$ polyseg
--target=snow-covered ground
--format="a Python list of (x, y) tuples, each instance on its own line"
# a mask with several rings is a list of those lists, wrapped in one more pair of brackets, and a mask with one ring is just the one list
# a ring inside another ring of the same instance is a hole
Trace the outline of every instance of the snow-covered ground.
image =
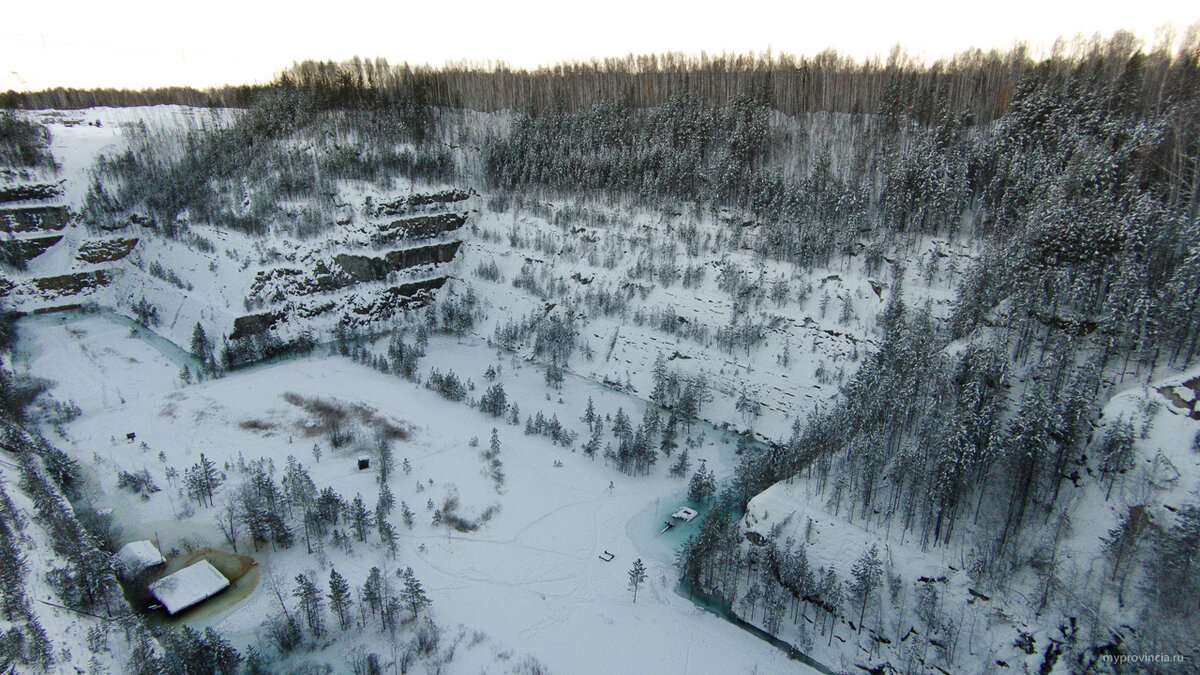
[[(128, 318), (139, 300), (158, 308), (160, 335), (132, 334), (128, 321), (106, 313), (26, 318), (18, 365), (56, 382), (52, 396), (78, 404), (84, 414), (64, 428), (63, 448), (84, 464), (98, 505), (114, 509), (127, 540), (151, 538), (170, 550), (225, 546), (212, 509), (192, 505), (164, 476), (168, 466), (181, 473), (204, 453), (230, 473), (227, 493), (240, 483), (239, 462), (269, 457), (279, 473), (291, 454), (311, 469), (318, 488), (331, 485), (349, 499), (360, 492), (370, 508), (378, 491), (373, 472), (357, 472), (352, 463), (358, 451), (331, 451), (314, 462), (308, 413), (284, 399), (285, 393), (368, 409), (413, 431), (395, 450), (397, 461), (408, 458), (414, 471), (392, 477), (391, 490), (418, 514), (411, 531), (396, 521), (403, 544), (395, 561), (376, 543), (310, 557), (302, 544), (284, 552), (256, 551), (254, 559), (289, 583), (301, 571), (325, 580), (332, 564), (357, 588), (374, 564), (389, 570), (410, 565), (429, 590), (438, 622), (452, 633), (460, 623), (473, 644), (454, 661), (463, 670), (515, 665), (529, 653), (557, 671), (720, 672), (803, 670), (781, 652), (674, 594), (673, 552), (698, 521), (655, 537), (659, 520), (681, 504), (687, 481), (667, 477), (664, 457), (648, 476), (633, 478), (460, 404), (448, 402), (422, 387), (325, 354), (240, 371), (221, 379), (184, 387), (177, 373), (196, 364), (184, 351), (198, 322), (219, 347), (240, 315), (285, 309), (291, 314), (272, 329), (285, 339), (312, 327), (325, 342), (338, 317), (311, 311), (329, 300), (343, 308), (365, 302), (390, 283), (450, 275), (439, 301), (463, 297), (468, 286), (478, 301), (475, 323), (462, 339), (434, 337), (418, 370), (453, 370), (483, 393), (488, 364), (501, 366), (500, 380), (525, 417), (541, 411), (587, 438), (579, 418), (590, 395), (601, 414), (629, 413), (636, 426), (650, 393), (653, 364), (660, 353), (671, 370), (689, 378), (703, 373), (712, 390), (700, 418), (733, 431), (752, 429), (763, 440), (786, 439), (793, 422), (830, 401), (874, 344), (876, 321), (896, 287), (890, 262), (903, 264), (906, 303), (943, 316), (974, 250), (969, 242), (921, 239), (872, 258), (862, 248), (811, 270), (762, 257), (750, 250), (755, 226), (727, 212), (560, 199), (506, 204), (475, 184), (473, 196), (451, 208), (468, 215), (467, 226), (437, 240), (463, 239), (453, 263), (409, 269), (395, 278), (302, 297), (256, 290), (257, 279), (289, 267), (309, 274), (341, 253), (380, 254), (370, 237), (380, 224), (369, 207), (419, 188), (339, 184), (348, 223), (301, 241), (281, 233), (258, 239), (209, 224), (192, 222), (188, 231), (212, 244), (212, 250), (166, 238), (132, 223), (116, 234), (93, 232), (77, 221), (16, 280), (102, 270), (112, 274), (112, 283), (75, 299)], [(122, 125), (140, 123), (167, 130), (223, 122), (204, 110), (163, 107), (37, 114), (51, 125), (66, 187), (61, 203), (81, 207), (96, 156), (123, 148)], [(579, 332), (562, 391), (548, 392), (530, 338), (501, 354), (485, 345), (499, 326), (552, 311), (569, 312)], [(278, 602), (260, 583), (246, 598), (195, 620), (219, 628), (241, 645), (257, 641), (260, 623)], [(497, 505), (500, 511), (477, 532), (461, 534), (431, 525), (427, 499), (440, 505), (453, 486), (468, 517)], [(720, 481), (733, 471), (732, 434), (696, 426), (692, 468), (703, 458)], [(77, 253), (88, 241), (139, 237), (129, 257), (110, 263), (82, 263)], [(163, 490), (146, 501), (116, 488), (117, 472), (145, 469)], [(496, 425), (506, 482), (498, 493), (480, 455)], [(859, 539), (831, 527), (830, 563), (849, 564)], [(628, 567), (637, 556), (646, 561), (650, 577), (635, 606), (626, 588)], [(9, 299), (28, 312), (68, 301), (20, 290)], [(375, 635), (357, 635), (317, 658), (335, 661), (363, 641), (385, 652)], [(758, 334), (752, 345), (722, 345), (716, 334), (727, 329)], [(477, 131), (505, 124), (504, 116), (472, 115), (466, 124)], [(802, 496), (788, 493), (771, 516), (803, 503)], [(177, 284), (149, 272), (152, 262), (176, 275)], [(391, 330), (392, 319), (363, 328)]]
[[(350, 499), (360, 493), (371, 507), (378, 490), (375, 471), (357, 471), (354, 451), (332, 451), (322, 438), (305, 437), (308, 414), (283, 398), (288, 393), (367, 408), (412, 433), (394, 446), (396, 460), (411, 462), (411, 475), (398, 470), (389, 482), (393, 492), (416, 512), (416, 526), (409, 531), (395, 518), (402, 541), (396, 560), (389, 560), (375, 535), (349, 553), (325, 545), (325, 561), (306, 552), (303, 540), (289, 550), (254, 554), (262, 566), (285, 580), (310, 572), (323, 581), (332, 565), (357, 588), (373, 565), (388, 570), (412, 566), (434, 603), (434, 615), (451, 640), (458, 629), (487, 636), (454, 656), (453, 671), (507, 670), (529, 653), (555, 672), (805, 672), (781, 652), (674, 593), (676, 574), (663, 548), (630, 537), (626, 526), (649, 506), (680, 503), (685, 482), (668, 477), (662, 462), (649, 477), (626, 477), (599, 459), (594, 461), (414, 385), (339, 357), (315, 356), (263, 367), (184, 387), (175, 360), (107, 316), (93, 315), (23, 323), (20, 367), (56, 382), (50, 394), (79, 404), (83, 415), (66, 426), (64, 448), (92, 470), (99, 486), (91, 498), (98, 507), (114, 508), (128, 540), (157, 536), (165, 553), (188, 544), (226, 547), (211, 509), (192, 504), (164, 477), (167, 466), (182, 471), (204, 454), (222, 466), (267, 457), (279, 471), (290, 454), (309, 467), (318, 488), (331, 486)], [(580, 430), (581, 401), (593, 396), (599, 411), (641, 414), (640, 400), (579, 378), (568, 378), (559, 397), (546, 401), (541, 371), (505, 358), (499, 380), (527, 414), (541, 410)], [(216, 626), (238, 645), (255, 643), (263, 617), (277, 605), (273, 593), (261, 582), (247, 598), (221, 612), (202, 616), (195, 624)], [(435, 338), (422, 366), (452, 367), (478, 382), (496, 354), (478, 342)], [(500, 511), (475, 533), (460, 533), (431, 525), (427, 499), (440, 504), (448, 492), (456, 491), (468, 517), (496, 504)], [(341, 634), (334, 628), (338, 644), (314, 658), (344, 666), (344, 655), (365, 648), (386, 653), (385, 638), (373, 628)], [(721, 477), (731, 469), (732, 451), (726, 438), (711, 428), (692, 461), (705, 458)], [(145, 501), (116, 487), (117, 471), (145, 469), (163, 489)], [(506, 481), (497, 491), (478, 454), (497, 426)], [(629, 566), (641, 556), (650, 574), (635, 603), (626, 588)], [(224, 491), (232, 490), (242, 477), (231, 467)], [(318, 464), (310, 451), (315, 442), (326, 447)], [(612, 563), (598, 559), (606, 551), (615, 554)], [(480, 438), (481, 449), (468, 446), (472, 436)]]
[[(1192, 449), (1200, 424), (1193, 415), (1200, 368), (1146, 386), (1130, 381), (1105, 404), (1087, 452), (1086, 472), (1098, 476), (1102, 439), (1119, 419), (1133, 425), (1135, 455), (1130, 468), (1115, 476), (1110, 490), (1107, 480), (1065, 480), (1055, 513), (1047, 518), (1047, 526), (1034, 532), (1030, 548), (1054, 566), (1050, 601), (1043, 607), (1044, 580), (1029, 565), (999, 588), (984, 587), (972, 579), (968, 569), (982, 553), (959, 542), (972, 539), (958, 532), (953, 545), (923, 548), (918, 537), (879, 521), (846, 516), (856, 510), (843, 500), (839, 515), (828, 492), (819, 492), (811, 481), (798, 477), (772, 486), (751, 500), (741, 524), (741, 531), (780, 543), (789, 540), (804, 548), (812, 569), (831, 569), (848, 582), (854, 562), (872, 545), (878, 545), (886, 576), (898, 576), (902, 582), (900, 597), (892, 596), (886, 586), (880, 592), (888, 600), (869, 605), (860, 634), (848, 622), (857, 620), (857, 607), (839, 622), (834, 634), (857, 650), (816, 638), (811, 656), (833, 668), (851, 669), (871, 655), (885, 653), (894, 664), (906, 662), (903, 643), (872, 643), (872, 634), (902, 636), (911, 628), (924, 629), (916, 614), (916, 589), (921, 578), (936, 580), (943, 615), (957, 637), (952, 660), (928, 647), (922, 657), (951, 670), (1000, 661), (1035, 671), (1041, 666), (1048, 645), (1063, 638), (1060, 627), (1073, 620), (1098, 625), (1105, 634), (1125, 634), (1136, 645), (1137, 636), (1127, 628), (1136, 624), (1141, 605), (1133, 601), (1143, 580), (1135, 578), (1116, 580), (1102, 544), (1129, 509), (1144, 509), (1153, 522), (1170, 526), (1181, 507), (1193, 499), (1200, 480), (1200, 455)], [(814, 627), (785, 621), (781, 638), (796, 642), (801, 628), (814, 635)], [(1022, 633), (1031, 636), (1032, 652), (1017, 649)], [(743, 617), (761, 626), (763, 616), (753, 619), (742, 611)], [(1191, 647), (1189, 642), (1179, 641), (1180, 652)]]

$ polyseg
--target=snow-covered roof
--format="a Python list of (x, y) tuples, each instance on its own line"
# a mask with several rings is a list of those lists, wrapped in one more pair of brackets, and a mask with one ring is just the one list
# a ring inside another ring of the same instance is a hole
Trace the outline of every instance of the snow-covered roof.
[(127, 543), (116, 553), (115, 558), (122, 574), (129, 576), (136, 575), (145, 569), (165, 562), (164, 558), (154, 544), (148, 540), (141, 540)]
[(229, 582), (208, 560), (202, 560), (194, 564), (167, 576), (151, 584), (149, 588), (154, 597), (162, 603), (170, 614), (174, 614), (214, 595), (228, 586)]
[(676, 518), (689, 522), (695, 518), (698, 514), (696, 511), (688, 507), (682, 507), (672, 515), (672, 518)]

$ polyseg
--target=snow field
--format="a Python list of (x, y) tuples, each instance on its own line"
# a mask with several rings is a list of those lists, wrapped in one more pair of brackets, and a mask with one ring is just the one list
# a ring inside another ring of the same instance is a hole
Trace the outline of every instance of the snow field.
[[(666, 478), (662, 461), (648, 477), (630, 478), (550, 442), (392, 376), (381, 374), (339, 357), (312, 357), (267, 366), (186, 387), (179, 384), (176, 364), (102, 315), (59, 323), (30, 323), (24, 339), (39, 346), (27, 361), (28, 372), (57, 380), (53, 395), (78, 402), (84, 415), (67, 426), (67, 451), (91, 467), (99, 484), (94, 501), (115, 508), (130, 539), (154, 529), (166, 553), (184, 542), (227, 548), (213, 521), (213, 510), (190, 504), (164, 478), (167, 465), (182, 471), (204, 454), (219, 465), (269, 456), (279, 471), (290, 453), (309, 468), (318, 487), (332, 486), (349, 499), (360, 492), (370, 508), (377, 493), (376, 472), (355, 469), (356, 450), (331, 450), (323, 438), (304, 437), (307, 413), (283, 400), (287, 393), (364, 406), (412, 431), (408, 440), (394, 443), (397, 468), (389, 484), (398, 502), (404, 500), (416, 514), (416, 526), (409, 531), (393, 513), (402, 544), (396, 560), (389, 560), (375, 533), (348, 554), (325, 543), (326, 560), (357, 588), (375, 564), (387, 571), (411, 565), (434, 601), (433, 614), (440, 625), (487, 633), (488, 639), (458, 655), (454, 665), (504, 669), (529, 653), (556, 672), (742, 672), (757, 665), (761, 672), (798, 671), (781, 652), (698, 608), (672, 591), (676, 575), (668, 560), (652, 558), (626, 535), (626, 523), (655, 499), (672, 499), (684, 489), (683, 481)], [(540, 369), (506, 362), (499, 379), (526, 414), (557, 412), (562, 423), (582, 429), (580, 400), (592, 395), (600, 412), (640, 414), (640, 404), (631, 397), (573, 377), (562, 387), (563, 404), (545, 400)], [(227, 612), (204, 618), (199, 625), (213, 625), (240, 646), (255, 642), (261, 621), (277, 602), (262, 582), (250, 596)], [(495, 354), (477, 342), (435, 338), (421, 367), (453, 368), (478, 382)], [(255, 559), (284, 581), (306, 572), (327, 583), (328, 569), (306, 554), (303, 539), (287, 551), (260, 550)], [(427, 499), (439, 504), (453, 488), (461, 499), (460, 515), (473, 518), (490, 505), (500, 505), (498, 514), (474, 533), (431, 527)], [(386, 654), (386, 637), (372, 625), (364, 631), (331, 632), (338, 642), (316, 658), (336, 663), (338, 656), (364, 649)], [(116, 471), (148, 469), (163, 490), (144, 502), (115, 488)], [(478, 452), (487, 446), (492, 426), (498, 427), (506, 482), (498, 494)], [(731, 449), (717, 442), (693, 453), (694, 464), (702, 457), (722, 476), (731, 468)], [(635, 605), (626, 589), (628, 566), (642, 555), (650, 576)], [(116, 373), (137, 386), (93, 390)], [(241, 480), (235, 468), (217, 499)], [(313, 463), (312, 443), (324, 446), (320, 463)], [(605, 549), (616, 555), (612, 564), (597, 559)], [(409, 476), (398, 468), (406, 457), (414, 468)], [(471, 437), (479, 437), (481, 448), (468, 447)]]

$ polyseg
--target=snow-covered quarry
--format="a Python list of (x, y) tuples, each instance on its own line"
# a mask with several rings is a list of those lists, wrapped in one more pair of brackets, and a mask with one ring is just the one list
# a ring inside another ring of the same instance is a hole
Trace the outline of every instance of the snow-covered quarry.
[[(592, 73), (621, 97), (546, 84), (547, 73), (423, 73), (377, 64), (299, 64), (277, 83), (240, 93), (243, 108), (172, 105), (4, 112), (0, 183), (0, 442), (0, 671), (99, 673), (955, 673), (1195, 672), (1200, 558), (1200, 242), (1197, 143), (1195, 56), (1123, 56), (1114, 47), (1049, 58), (1036, 69), (1025, 55), (913, 71), (842, 68), (847, 90), (814, 92), (790, 60), (714, 66), (694, 81), (645, 60), (638, 75), (609, 63)], [(525, 82), (510, 99), (497, 94), (504, 76)]]

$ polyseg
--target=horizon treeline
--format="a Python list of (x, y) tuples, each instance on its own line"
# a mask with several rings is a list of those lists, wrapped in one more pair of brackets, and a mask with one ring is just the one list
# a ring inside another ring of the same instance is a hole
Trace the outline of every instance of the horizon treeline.
[(97, 106), (121, 107), (166, 104), (245, 108), (266, 92), (289, 85), (318, 91), (330, 107), (378, 106), (406, 100), (416, 90), (429, 105), (485, 111), (510, 110), (534, 113), (545, 110), (584, 110), (599, 102), (619, 101), (634, 108), (659, 107), (683, 92), (714, 105), (722, 105), (749, 91), (786, 115), (819, 112), (862, 114), (898, 106), (917, 122), (930, 123), (946, 108), (967, 115), (972, 122), (985, 123), (1004, 115), (1019, 83), (1034, 70), (1044, 75), (1085, 79), (1098, 84), (1118, 79), (1133, 58), (1143, 76), (1142, 104), (1156, 105), (1182, 70), (1196, 65), (1200, 51), (1200, 31), (1193, 25), (1177, 40), (1163, 40), (1148, 48), (1128, 30), (1071, 42), (1060, 39), (1047, 57), (1037, 58), (1021, 43), (1008, 50), (971, 49), (924, 65), (897, 45), (885, 59), (856, 60), (830, 49), (810, 57), (765, 53), (708, 55), (666, 53), (566, 62), (535, 69), (511, 68), (502, 64), (452, 63), (437, 67), (389, 63), (385, 58), (295, 62), (269, 84), (225, 86), (216, 88), (164, 87), (139, 90), (57, 88), (34, 92), (0, 93), (0, 109), (76, 109)]

